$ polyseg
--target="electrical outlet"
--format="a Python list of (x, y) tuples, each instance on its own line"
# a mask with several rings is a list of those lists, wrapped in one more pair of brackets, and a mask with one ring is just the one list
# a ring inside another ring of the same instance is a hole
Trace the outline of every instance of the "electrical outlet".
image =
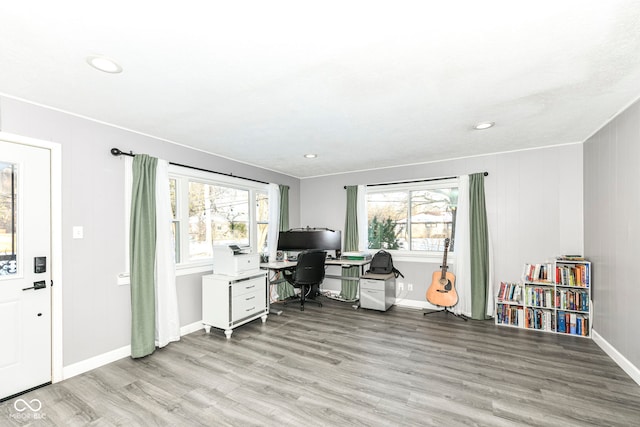
[(404, 287), (404, 283), (403, 282), (399, 282), (397, 285), (399, 291), (402, 291)]
[(83, 227), (81, 226), (73, 226), (72, 230), (73, 234), (73, 239), (83, 239)]
[(411, 283), (407, 285), (408, 292), (409, 291), (413, 291), (413, 283), (412, 285)]

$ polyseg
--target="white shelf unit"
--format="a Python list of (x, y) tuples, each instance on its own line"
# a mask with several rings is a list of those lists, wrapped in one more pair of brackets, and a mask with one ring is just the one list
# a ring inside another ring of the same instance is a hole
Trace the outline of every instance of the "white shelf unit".
[[(590, 338), (592, 326), (591, 273), (591, 262), (584, 260), (574, 260), (558, 259), (551, 263), (541, 264), (526, 264), (523, 272), (522, 283), (501, 283), (496, 300), (495, 323), (500, 326), (506, 326), (581, 337)], [(515, 290), (512, 294), (504, 288)]]
[(520, 327), (523, 321), (524, 307), (522, 297), (523, 299), (523, 285), (520, 283), (515, 283), (501, 282), (497, 297), (496, 298), (496, 308), (495, 323), (502, 326), (515, 327)]

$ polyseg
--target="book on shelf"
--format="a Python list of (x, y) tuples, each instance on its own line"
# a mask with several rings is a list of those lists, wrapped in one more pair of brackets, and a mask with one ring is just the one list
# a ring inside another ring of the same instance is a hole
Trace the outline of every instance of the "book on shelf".
[(585, 258), (581, 255), (561, 255), (556, 257), (556, 260), (561, 261), (585, 261)]
[(554, 278), (553, 277), (553, 263), (547, 263), (545, 264), (525, 264), (522, 276), (524, 281), (529, 282), (547, 282), (552, 283)]
[(583, 319), (579, 316), (577, 316), (576, 319), (576, 334), (579, 335), (583, 335), (583, 328), (582, 321)]
[(585, 311), (589, 311), (589, 295), (587, 291), (560, 289), (556, 290), (556, 302), (555, 307), (562, 310)]
[(498, 301), (507, 301), (520, 302), (522, 294), (522, 286), (518, 283), (513, 283), (501, 282), (500, 287), (498, 293)]
[(524, 321), (524, 310), (522, 307), (518, 307), (517, 310), (517, 325), (522, 325)]
[(557, 332), (565, 333), (566, 331), (566, 319), (565, 312), (561, 311), (558, 311), (557, 315), (558, 317), (557, 322), (558, 328)]
[(555, 282), (560, 285), (564, 286), (589, 287), (589, 281), (588, 264), (579, 264), (577, 265), (559, 265), (556, 267)]
[(587, 336), (589, 335), (589, 320), (587, 315), (566, 312), (564, 311), (557, 311), (557, 318), (558, 328), (556, 332), (574, 335)]
[(578, 334), (584, 336), (589, 336), (589, 321), (588, 316), (581, 315), (577, 315), (577, 326), (578, 324), (580, 329), (578, 333)]
[(569, 313), (569, 333), (572, 334), (576, 334), (576, 314), (574, 313)]
[(536, 308), (526, 308), (525, 312), (523, 313), (524, 317), (523, 319), (524, 327), (530, 329), (534, 329), (548, 331), (552, 331), (554, 327), (553, 317), (553, 313), (549, 310)]
[(531, 306), (549, 308), (553, 308), (553, 292), (552, 288), (532, 286), (526, 288), (526, 304)]
[(524, 310), (522, 306), (514, 306), (507, 304), (498, 304), (496, 311), (497, 315), (497, 323), (501, 324), (517, 326), (522, 324), (524, 317)]

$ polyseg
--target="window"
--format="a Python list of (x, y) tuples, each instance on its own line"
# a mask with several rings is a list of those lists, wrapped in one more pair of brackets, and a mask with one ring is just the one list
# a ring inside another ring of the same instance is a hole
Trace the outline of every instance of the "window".
[(269, 210), (269, 200), (267, 192), (256, 192), (256, 203), (257, 241), (257, 250), (261, 253), (265, 253), (267, 249), (268, 222)]
[(17, 245), (18, 241), (16, 232), (18, 216), (17, 211), (17, 176), (16, 165), (11, 163), (0, 162), (0, 275), (13, 275), (17, 273)]
[(174, 217), (173, 228), (176, 245), (176, 264), (196, 264), (211, 260), (214, 245), (238, 244), (256, 251), (262, 250), (266, 243), (266, 232), (268, 225), (268, 198), (265, 184), (253, 183), (235, 178), (229, 178), (208, 173), (172, 166), (170, 170), (171, 180), (170, 184), (172, 209)]
[(368, 224), (368, 244), (370, 249), (383, 249), (403, 251), (443, 252), (445, 238), (451, 238), (450, 251), (454, 250), (455, 225), (458, 195), (457, 179), (437, 181), (406, 184), (398, 184), (368, 188), (366, 197)]
[(172, 211), (172, 230), (174, 238), (175, 251), (175, 255), (176, 263), (180, 262), (181, 258), (180, 231), (178, 216), (177, 202), (176, 191), (177, 180), (174, 178), (170, 178), (169, 182), (170, 186), (171, 209)]

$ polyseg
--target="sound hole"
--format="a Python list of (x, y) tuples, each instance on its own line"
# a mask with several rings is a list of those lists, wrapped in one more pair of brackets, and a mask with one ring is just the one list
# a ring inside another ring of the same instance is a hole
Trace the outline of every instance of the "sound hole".
[(439, 281), (439, 283), (444, 287), (442, 288), (446, 291), (450, 291), (452, 289), (452, 285), (450, 281), (446, 278), (441, 278)]

